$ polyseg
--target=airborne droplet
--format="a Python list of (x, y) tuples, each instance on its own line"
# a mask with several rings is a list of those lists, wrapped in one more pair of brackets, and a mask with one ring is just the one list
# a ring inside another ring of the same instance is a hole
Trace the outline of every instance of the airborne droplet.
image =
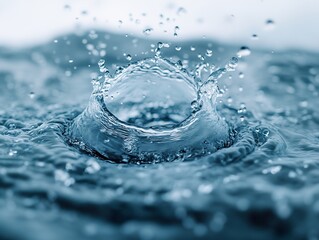
[(213, 51), (209, 49), (207, 49), (206, 52), (206, 56), (211, 57), (213, 55)]
[(29, 95), (30, 99), (34, 99), (35, 97), (35, 93), (34, 92), (30, 92)]
[(129, 62), (130, 61), (132, 60), (132, 56), (129, 54), (127, 54), (126, 58)]
[(247, 47), (246, 46), (242, 46), (237, 53), (237, 56), (240, 57), (245, 57), (250, 55), (251, 54), (251, 50)]
[(275, 25), (275, 22), (271, 19), (267, 19), (265, 23), (266, 24), (265, 28), (266, 30), (270, 30), (274, 29)]
[(178, 36), (177, 31), (179, 30), (179, 26), (175, 26), (174, 31), (174, 37), (177, 37)]
[(258, 40), (258, 38), (259, 38), (257, 34), (252, 34), (251, 39), (254, 40)]
[(153, 30), (153, 28), (147, 28), (143, 30), (143, 34), (147, 35), (151, 35), (150, 34)]

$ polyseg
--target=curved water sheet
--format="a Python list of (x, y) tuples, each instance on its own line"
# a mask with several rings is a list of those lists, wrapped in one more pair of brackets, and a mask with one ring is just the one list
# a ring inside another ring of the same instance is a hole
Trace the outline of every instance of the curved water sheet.
[(142, 60), (132, 64), (116, 73), (114, 77), (110, 76), (101, 60), (100, 65), (101, 71), (105, 73), (102, 84), (99, 80), (94, 81), (95, 88), (91, 96), (89, 105), (82, 114), (78, 116), (69, 128), (69, 134), (73, 143), (80, 145), (92, 153), (96, 153), (108, 159), (118, 162), (136, 161), (141, 162), (155, 162), (190, 159), (212, 153), (221, 148), (229, 145), (230, 139), (230, 134), (228, 125), (217, 113), (215, 108), (218, 89), (216, 82), (208, 80), (204, 83), (197, 81), (184, 69), (179, 64), (174, 64), (167, 60), (158, 57)]

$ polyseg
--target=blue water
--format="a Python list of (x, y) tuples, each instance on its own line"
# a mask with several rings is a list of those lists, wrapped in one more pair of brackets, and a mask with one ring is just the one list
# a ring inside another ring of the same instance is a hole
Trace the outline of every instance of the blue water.
[[(203, 136), (214, 136), (219, 130), (225, 141), (214, 150), (192, 155), (193, 147), (199, 143), (190, 144), (190, 153), (173, 159), (163, 155), (154, 161), (154, 155), (148, 155), (152, 161), (138, 161), (138, 154), (133, 161), (124, 161), (116, 154), (123, 149), (118, 147), (115, 155), (109, 156), (99, 148), (93, 149), (101, 143), (95, 138), (83, 137), (79, 140), (72, 132), (72, 127), (91, 103), (92, 86), (91, 79), (100, 75), (98, 63), (101, 58), (105, 59), (106, 68), (113, 74), (118, 67), (125, 67), (139, 60), (154, 57), (154, 41), (99, 32), (91, 34), (62, 36), (46, 44), (25, 49), (0, 49), (0, 239), (217, 239), (319, 239), (319, 189), (317, 185), (319, 177), (319, 114), (318, 107), (319, 73), (318, 54), (294, 50), (278, 52), (267, 50), (251, 49), (251, 55), (240, 57), (235, 71), (228, 71), (217, 81), (221, 93), (214, 103), (214, 115), (228, 126), (214, 128), (207, 125), (202, 131)], [(187, 42), (173, 42), (161, 49), (161, 57), (173, 62), (181, 60), (188, 73), (193, 76), (197, 65), (203, 62), (216, 65), (216, 69), (224, 67), (242, 46), (231, 46), (204, 40)], [(85, 125), (76, 126), (87, 131), (97, 122), (84, 117)], [(175, 127), (170, 118), (168, 122), (158, 124), (170, 129)], [(146, 126), (144, 121), (127, 120), (129, 124), (140, 124)], [(208, 72), (202, 71), (201, 79), (207, 78)], [(208, 49), (213, 51), (212, 56), (205, 55)], [(111, 148), (107, 141), (101, 145)], [(179, 51), (174, 46), (182, 47)], [(175, 144), (170, 140), (167, 144)], [(202, 136), (199, 132), (196, 137)]]

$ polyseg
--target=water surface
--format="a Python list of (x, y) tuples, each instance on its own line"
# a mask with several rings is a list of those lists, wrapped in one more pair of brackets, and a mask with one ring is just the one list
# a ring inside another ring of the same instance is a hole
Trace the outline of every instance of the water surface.
[[(98, 61), (102, 58), (106, 60), (105, 65), (113, 74), (116, 68), (142, 59), (154, 57), (154, 42), (95, 31), (94, 39), (89, 37), (92, 33), (83, 36), (67, 35), (43, 45), (21, 50), (0, 48), (0, 208), (0, 239), (212, 239), (317, 239), (319, 218), (318, 184), (319, 170), (319, 116), (318, 107), (319, 73), (318, 54), (300, 51), (273, 52), (269, 50), (252, 49), (250, 55), (240, 57), (236, 70), (225, 73), (218, 81), (218, 85), (223, 94), (216, 101), (217, 112), (227, 124), (231, 141), (216, 150), (191, 159), (184, 158), (145, 164), (140, 162), (130, 163), (118, 163), (91, 151), (87, 143), (72, 144), (68, 130), (70, 126), (89, 104), (92, 87), (91, 80), (99, 75)], [(190, 75), (201, 61), (223, 68), (240, 48), (236, 46), (230, 46), (208, 41), (193, 41), (172, 44), (161, 51), (162, 57), (174, 62), (181, 60)], [(207, 127), (205, 133), (215, 130)]]

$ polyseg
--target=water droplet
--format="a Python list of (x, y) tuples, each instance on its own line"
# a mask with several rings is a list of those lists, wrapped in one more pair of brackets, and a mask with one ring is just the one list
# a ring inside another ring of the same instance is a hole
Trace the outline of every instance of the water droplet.
[(98, 33), (97, 35), (96, 31), (92, 30), (88, 33), (90, 34), (88, 35), (90, 39), (94, 40), (94, 39), (98, 38)]
[(75, 180), (72, 178), (70, 176), (68, 172), (61, 170), (60, 171), (59, 169), (54, 171), (54, 175), (55, 181), (60, 182), (62, 182), (65, 186), (69, 186), (75, 183)]
[(240, 57), (245, 57), (250, 55), (251, 54), (251, 50), (247, 47), (246, 46), (242, 46), (237, 53), (237, 56)]
[(190, 49), (191, 51), (195, 51), (197, 49), (193, 46), (191, 46)]
[(242, 72), (239, 73), (239, 78), (242, 79), (244, 78), (244, 73)]
[(65, 72), (65, 76), (67, 77), (71, 77), (72, 76), (72, 72), (68, 70), (66, 71)]
[(67, 10), (71, 10), (71, 6), (67, 4), (65, 6), (64, 4), (64, 9)]
[(176, 51), (180, 51), (182, 48), (180, 46), (176, 46), (175, 49)]
[(270, 133), (271, 132), (267, 129), (264, 129), (262, 133), (265, 137), (268, 137)]
[(208, 194), (212, 192), (214, 188), (215, 187), (211, 184), (201, 184), (200, 186), (199, 184), (198, 191), (199, 193), (204, 194)]
[(57, 43), (58, 43), (58, 40), (56, 39), (52, 42)]
[(263, 174), (269, 174), (269, 173), (274, 175), (281, 171), (282, 167), (283, 166), (277, 165), (279, 166), (275, 166), (268, 168), (267, 168), (263, 170), (262, 171)]
[(105, 50), (101, 50), (100, 53), (100, 57), (104, 57), (106, 55), (106, 51)]
[(233, 101), (234, 100), (230, 97), (229, 98), (228, 96), (227, 101), (230, 105)]
[(210, 74), (207, 80), (208, 81), (215, 81), (219, 79), (221, 77), (227, 72), (227, 69), (225, 68), (221, 68), (219, 69), (218, 69)]
[(100, 59), (98, 62), (98, 66), (100, 67), (104, 66), (105, 62), (105, 60), (104, 59)]
[(247, 111), (246, 105), (243, 103), (242, 104), (241, 102), (240, 107), (237, 112), (240, 114), (245, 114)]
[(158, 57), (156, 58), (160, 57), (161, 53), (161, 49), (164, 47), (167, 47), (165, 48), (169, 47), (169, 44), (161, 42), (158, 42), (157, 44), (157, 48), (155, 50), (155, 57)]
[(213, 51), (209, 49), (207, 49), (206, 52), (206, 56), (211, 57), (213, 55)]
[(147, 35), (151, 35), (150, 34), (153, 30), (153, 28), (147, 28), (143, 30), (143, 34)]
[(266, 24), (265, 28), (268, 30), (270, 30), (274, 29), (275, 26), (275, 22), (271, 19), (267, 19), (265, 23)]
[(98, 62), (99, 69), (101, 73), (108, 73), (109, 72), (105, 65), (105, 60), (104, 59), (100, 59)]
[(297, 176), (296, 172), (292, 171), (289, 171), (289, 175), (288, 173), (289, 178), (293, 178), (297, 177)]
[(181, 7), (179, 7), (177, 11), (177, 15), (180, 15), (186, 13), (186, 12), (185, 8)]
[(292, 94), (294, 94), (296, 91), (294, 87), (290, 86), (289, 85), (286, 89), (287, 93)]
[(10, 149), (8, 154), (9, 156), (13, 156), (17, 154), (17, 151), (15, 150)]
[(30, 92), (29, 95), (30, 99), (34, 99), (35, 97), (35, 93), (34, 92)]
[(127, 54), (126, 58), (129, 62), (130, 61), (132, 60), (132, 56), (129, 54)]
[(169, 43), (163, 43), (163, 47), (168, 48), (170, 47)]
[(258, 40), (258, 38), (259, 38), (257, 34), (252, 34), (251, 39), (254, 40)]
[(191, 102), (191, 106), (192, 110), (193, 113), (197, 112), (201, 107), (200, 103), (196, 100), (195, 100)]
[(92, 159), (89, 159), (87, 163), (87, 168), (86, 166), (85, 172), (86, 172), (90, 174), (96, 173), (96, 172), (100, 171), (101, 167), (98, 162)]
[(182, 69), (183, 68), (183, 64), (181, 60), (178, 60), (175, 65), (178, 69)]
[(205, 59), (204, 56), (203, 56), (200, 54), (198, 54), (198, 58), (202, 61), (206, 60)]
[(227, 219), (226, 215), (222, 212), (219, 212), (215, 213), (210, 223), (210, 228), (213, 229), (211, 230), (215, 232), (219, 232), (224, 228), (225, 222), (226, 224)]
[(225, 67), (227, 71), (235, 71), (236, 68), (238, 64), (238, 58), (234, 57), (233, 56)]
[(67, 62), (72, 63), (75, 61), (71, 59)]
[(179, 26), (175, 26), (174, 31), (174, 36), (177, 37), (178, 36), (177, 31), (179, 30)]
[(307, 108), (308, 106), (308, 102), (306, 101), (301, 101), (300, 103), (299, 101), (299, 106), (303, 108)]

